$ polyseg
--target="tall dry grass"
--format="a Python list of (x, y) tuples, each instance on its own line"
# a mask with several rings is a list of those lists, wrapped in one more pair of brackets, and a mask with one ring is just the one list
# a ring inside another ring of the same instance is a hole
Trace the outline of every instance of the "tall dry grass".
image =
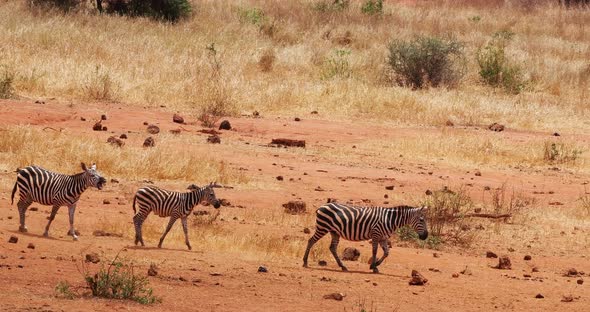
[[(322, 11), (313, 8), (316, 1), (204, 0), (194, 2), (195, 14), (187, 21), (172, 25), (149, 20), (93, 14), (86, 11), (73, 14), (33, 12), (19, 0), (0, 3), (0, 65), (8, 65), (16, 71), (15, 90), (19, 96), (115, 101), (144, 106), (164, 104), (174, 109), (201, 110), (219, 97), (218, 90), (231, 92), (230, 112), (259, 110), (266, 113), (297, 114), (317, 110), (327, 118), (348, 119), (364, 118), (387, 120), (397, 123), (425, 125), (441, 125), (448, 119), (460, 124), (482, 124), (499, 121), (517, 128), (587, 131), (590, 109), (586, 102), (590, 85), (590, 10), (567, 10), (550, 1), (535, 2), (529, 1), (419, 1), (412, 5), (387, 1), (382, 15), (369, 16), (361, 12), (362, 1), (353, 1), (347, 9)], [(387, 44), (393, 39), (408, 39), (417, 35), (450, 36), (466, 43), (468, 74), (456, 90), (434, 89), (415, 91), (391, 86), (386, 73)], [(534, 84), (531, 90), (515, 96), (483, 86), (479, 81), (474, 52), (501, 29), (514, 32), (515, 36), (508, 48), (508, 56), (523, 67), (525, 74)], [(351, 51), (346, 60), (351, 74), (322, 80), (325, 65), (339, 48)], [(211, 81), (212, 71), (206, 47), (215, 42), (221, 67), (220, 78)], [(255, 24), (241, 18), (240, 11), (258, 8), (265, 17)], [(272, 70), (258, 62), (273, 50)]]

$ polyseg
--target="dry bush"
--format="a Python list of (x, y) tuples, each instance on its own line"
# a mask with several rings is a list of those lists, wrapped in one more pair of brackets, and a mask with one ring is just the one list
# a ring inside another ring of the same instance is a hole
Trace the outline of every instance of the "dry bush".
[(0, 99), (8, 99), (14, 97), (14, 83), (15, 75), (14, 71), (10, 70), (5, 66), (0, 66)]
[(586, 191), (585, 194), (581, 195), (578, 199), (579, 204), (579, 208), (581, 212), (581, 214), (585, 217), (590, 217), (590, 196)]
[[(499, 215), (507, 214), (512, 216), (511, 218), (521, 217), (525, 216), (527, 212), (526, 209), (536, 204), (536, 198), (525, 196), (522, 192), (518, 192), (513, 188), (511, 192), (507, 195), (506, 184), (504, 182), (501, 186), (491, 191), (491, 210), (494, 214)], [(504, 221), (509, 220), (505, 218)]]
[(91, 100), (102, 101), (116, 101), (118, 92), (119, 92), (119, 87), (112, 77), (111, 73), (107, 70), (105, 70), (100, 66), (96, 66), (95, 70), (92, 73), (87, 80), (87, 82), (83, 88), (84, 93), (87, 98)]
[(558, 142), (545, 141), (543, 147), (543, 160), (548, 163), (553, 164), (575, 164), (578, 159), (582, 153), (582, 150), (570, 144)]
[(264, 72), (270, 72), (272, 69), (274, 62), (276, 58), (274, 51), (271, 49), (266, 49), (261, 56), (259, 60), (258, 65), (261, 71)]

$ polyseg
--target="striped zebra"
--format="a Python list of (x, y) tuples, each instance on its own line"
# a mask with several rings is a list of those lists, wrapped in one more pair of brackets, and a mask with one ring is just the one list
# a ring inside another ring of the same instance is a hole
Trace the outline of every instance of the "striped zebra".
[(49, 228), (58, 211), (61, 206), (68, 206), (70, 228), (67, 235), (72, 235), (74, 241), (78, 239), (74, 226), (74, 216), (77, 203), (82, 193), (89, 187), (95, 187), (101, 190), (107, 181), (97, 172), (95, 163), (89, 168), (83, 163), (81, 165), (83, 172), (72, 175), (68, 175), (52, 172), (37, 166), (31, 166), (17, 170), (17, 180), (14, 186), (11, 199), (14, 204), (14, 196), (18, 186), (20, 198), (17, 204), (20, 220), (19, 232), (28, 232), (25, 222), (25, 214), (29, 206), (34, 202), (44, 205), (52, 205), (52, 210), (43, 236), (48, 237)]
[[(428, 234), (425, 216), (426, 207), (417, 208), (408, 206), (386, 207), (362, 207), (333, 203), (329, 203), (317, 209), (316, 214), (316, 230), (313, 236), (309, 239), (303, 260), (303, 267), (308, 267), (308, 254), (315, 243), (328, 233), (332, 236), (330, 250), (339, 266), (344, 271), (348, 271), (337, 255), (337, 248), (340, 237), (352, 241), (372, 240), (372, 262), (370, 266), (374, 273), (379, 273), (378, 267), (389, 254), (388, 239), (398, 228), (409, 224), (418, 234), (420, 239), (425, 240)], [(376, 256), (380, 244), (384, 253), (378, 261)]]
[[(201, 202), (207, 202), (213, 205), (216, 209), (220, 207), (220, 202), (215, 195), (214, 188), (219, 187), (215, 182), (203, 187), (197, 187), (195, 184), (188, 186), (189, 192), (178, 192), (165, 190), (152, 186), (148, 186), (141, 188), (136, 192), (133, 203), (133, 207), (135, 214), (133, 218), (136, 233), (135, 244), (141, 243), (145, 247), (142, 235), (142, 225), (150, 212), (154, 211), (155, 214), (161, 217), (171, 217), (165, 231), (159, 241), (158, 248), (161, 248), (164, 239), (178, 218), (182, 219), (181, 220), (185, 237), (185, 242), (189, 250), (192, 250), (188, 237), (187, 219), (194, 207)], [(136, 210), (136, 202), (139, 207), (139, 211)]]

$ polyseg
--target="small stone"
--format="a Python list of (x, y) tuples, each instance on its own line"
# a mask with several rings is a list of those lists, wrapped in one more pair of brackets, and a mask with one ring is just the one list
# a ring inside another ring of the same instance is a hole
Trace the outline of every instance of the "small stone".
[(430, 190), (426, 190), (425, 193), (428, 197), (429, 196), (433, 194), (434, 193)]
[(510, 270), (511, 268), (511, 262), (508, 256), (502, 256), (499, 258), (499, 262), (498, 264), (495, 268), (499, 269), (503, 269)]
[(92, 129), (95, 131), (102, 131), (102, 125), (100, 120), (99, 122), (97, 122), (94, 124)]
[(105, 126), (102, 126), (102, 130), (101, 128), (102, 131), (106, 131), (109, 129)]
[(96, 263), (100, 262), (100, 259), (97, 253), (89, 253), (91, 254), (86, 254), (85, 258), (86, 260), (86, 262)]
[(388, 190), (393, 190), (394, 188), (394, 186), (392, 185), (388, 186), (386, 186), (385, 189)]
[(481, 172), (478, 170), (476, 171), (475, 171), (474, 175), (477, 176), (481, 176)]
[(311, 233), (310, 229), (306, 227), (306, 228), (303, 229), (303, 233), (306, 234), (310, 234)]
[(322, 297), (325, 299), (331, 299), (339, 301), (342, 301), (345, 296), (344, 294), (340, 293), (330, 293), (332, 294), (327, 294)]
[(231, 130), (232, 128), (232, 127), (229, 121), (227, 120), (225, 120), (220, 123), (219, 130)]
[(412, 276), (411, 280), (409, 281), (409, 285), (418, 285), (418, 286), (426, 284), (428, 280), (417, 271), (416, 270), (412, 270), (411, 276)]
[(342, 260), (347, 261), (357, 261), (360, 256), (360, 251), (357, 249), (353, 247), (348, 247), (344, 249), (342, 256)]
[(148, 133), (153, 134), (158, 134), (160, 132), (160, 128), (157, 126), (152, 124), (148, 126), (147, 129), (146, 129)]
[(275, 178), (279, 181), (283, 181), (284, 180), (283, 176), (278, 176)]
[(174, 114), (173, 117), (173, 121), (174, 123), (178, 123), (183, 124), (184, 122), (184, 118), (181, 116), (177, 114)]
[(149, 122), (145, 121), (144, 120), (143, 125), (147, 125), (146, 126), (149, 124), (147, 123)]
[(470, 276), (473, 275), (472, 271), (466, 266), (464, 270), (460, 271), (461, 274)]
[(259, 117), (260, 115), (261, 114), (257, 111), (255, 111), (251, 114), (255, 117)]
[(453, 127), (454, 125), (454, 123), (452, 121), (448, 120), (447, 120), (445, 124), (446, 126)]
[(155, 145), (155, 140), (151, 137), (147, 137), (149, 138), (146, 138), (143, 144), (143, 147), (154, 147)]
[(534, 297), (538, 299), (542, 299), (545, 297), (541, 294), (539, 293)]
[(119, 183), (119, 180), (115, 179), (116, 178), (111, 178), (111, 183)]
[(221, 142), (221, 138), (217, 135), (212, 135), (207, 138), (207, 142), (213, 144), (220, 144)]
[(578, 278), (577, 282), (576, 280), (577, 284), (582, 285), (584, 282), (584, 280), (580, 278), (579, 280)]
[(156, 276), (158, 273), (158, 269), (156, 265), (157, 264), (151, 263), (147, 273), (149, 277), (150, 276)]
[(267, 273), (268, 271), (268, 269), (264, 266), (259, 266), (258, 271), (258, 272), (263, 273)]
[(180, 275), (179, 280), (184, 282), (189, 281), (187, 279), (182, 276), (181, 277)]
[(30, 209), (29, 207), (29, 211), (38, 211), (38, 207), (31, 207)]
[(439, 258), (440, 256), (438, 253), (434, 252), (433, 255), (434, 258)]
[(106, 114), (102, 114), (101, 116), (101, 120), (107, 120), (107, 118)]
[(285, 213), (288, 213), (294, 215), (298, 214), (302, 214), (306, 212), (306, 203), (302, 201), (290, 201), (282, 205), (285, 209), (284, 208)]
[(554, 135), (552, 136), (556, 136), (557, 137), (561, 135), (557, 132), (556, 132), (552, 134)]
[(534, 267), (531, 269), (533, 270), (531, 271), (536, 273), (540, 271), (538, 267)]
[(452, 276), (454, 278), (458, 278), (459, 276), (459, 274), (457, 273), (453, 273)]
[(80, 117), (81, 122), (82, 121), (86, 121), (86, 118), (82, 117)]
[(564, 295), (561, 300), (563, 302), (572, 302), (574, 299), (572, 295)]
[(497, 132), (500, 132), (505, 130), (505, 126), (497, 123), (494, 123), (489, 126), (488, 127), (489, 130)]
[(27, 246), (27, 248), (31, 249), (35, 249), (35, 245), (33, 243), (29, 243)]
[(492, 189), (488, 186), (484, 186), (484, 190), (488, 191)]
[(566, 275), (569, 276), (578, 276), (579, 273), (578, 272), (575, 268), (572, 268), (568, 269), (568, 270)]
[(222, 274), (217, 272), (213, 272), (209, 274), (212, 276), (221, 276)]
[(16, 236), (10, 236), (9, 241), (8, 239), (8, 243), (11, 243), (16, 244), (18, 241), (18, 237)]
[(302, 120), (298, 117), (296, 117), (295, 116), (294, 121), (300, 121)]
[(110, 203), (110, 201), (106, 199), (104, 199), (103, 202), (104, 205), (109, 205)]
[(316, 110), (312, 111), (311, 110), (310, 114), (318, 114), (318, 111)]
[(318, 263), (319, 266), (327, 266), (327, 262), (324, 260), (319, 260)]
[(529, 255), (525, 255), (524, 258), (525, 261), (528, 261), (532, 259), (533, 258)]
[(487, 251), (486, 254), (486, 258), (496, 258), (498, 257), (495, 253), (491, 251)]
[(128, 138), (127, 134), (122, 134), (118, 137), (121, 139), (127, 139)]
[(112, 136), (107, 139), (107, 143), (111, 143), (109, 144), (119, 147), (121, 147), (125, 145), (125, 141), (124, 143), (120, 138), (116, 138), (115, 136)]

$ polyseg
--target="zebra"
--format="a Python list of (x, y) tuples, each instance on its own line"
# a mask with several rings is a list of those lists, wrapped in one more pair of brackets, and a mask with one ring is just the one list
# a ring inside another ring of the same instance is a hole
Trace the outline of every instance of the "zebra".
[(61, 206), (68, 206), (70, 228), (67, 235), (72, 235), (73, 240), (78, 240), (74, 226), (74, 216), (76, 207), (81, 194), (89, 187), (95, 187), (101, 191), (107, 180), (99, 174), (96, 168), (96, 163), (87, 168), (86, 163), (81, 163), (82, 172), (74, 175), (68, 175), (52, 172), (38, 166), (29, 166), (22, 169), (17, 169), (17, 180), (12, 191), (11, 204), (14, 204), (14, 197), (18, 186), (20, 198), (17, 204), (20, 220), (19, 232), (28, 232), (25, 222), (25, 214), (29, 206), (34, 202), (44, 205), (51, 205), (52, 209), (43, 236), (48, 237), (48, 232), (51, 224)]
[[(151, 211), (161, 217), (170, 217), (169, 222), (158, 244), (158, 248), (161, 248), (164, 239), (178, 218), (182, 219), (181, 220), (185, 237), (185, 242), (189, 250), (192, 250), (188, 237), (187, 219), (194, 207), (198, 204), (203, 201), (213, 205), (217, 209), (221, 206), (220, 202), (215, 195), (214, 188), (221, 187), (215, 183), (211, 183), (203, 187), (199, 187), (193, 184), (188, 187), (189, 192), (177, 192), (165, 190), (154, 186), (148, 186), (141, 188), (136, 192), (133, 203), (133, 209), (135, 213), (133, 219), (136, 234), (135, 239), (135, 246), (139, 243), (145, 247), (142, 235), (142, 225), (145, 220)], [(136, 210), (136, 202), (139, 207), (139, 211)]]
[[(372, 259), (370, 267), (374, 273), (379, 273), (378, 266), (389, 256), (388, 238), (394, 233), (396, 229), (405, 225), (411, 226), (418, 234), (421, 240), (425, 240), (428, 236), (425, 214), (427, 207), (398, 206), (394, 207), (363, 207), (334, 203), (329, 203), (318, 208), (316, 212), (316, 230), (313, 236), (309, 239), (303, 260), (303, 267), (308, 267), (308, 255), (314, 244), (329, 232), (332, 237), (330, 250), (340, 268), (344, 271), (348, 271), (337, 255), (337, 248), (340, 237), (352, 241), (372, 240)], [(379, 244), (382, 248), (384, 253), (378, 261), (376, 257)]]

